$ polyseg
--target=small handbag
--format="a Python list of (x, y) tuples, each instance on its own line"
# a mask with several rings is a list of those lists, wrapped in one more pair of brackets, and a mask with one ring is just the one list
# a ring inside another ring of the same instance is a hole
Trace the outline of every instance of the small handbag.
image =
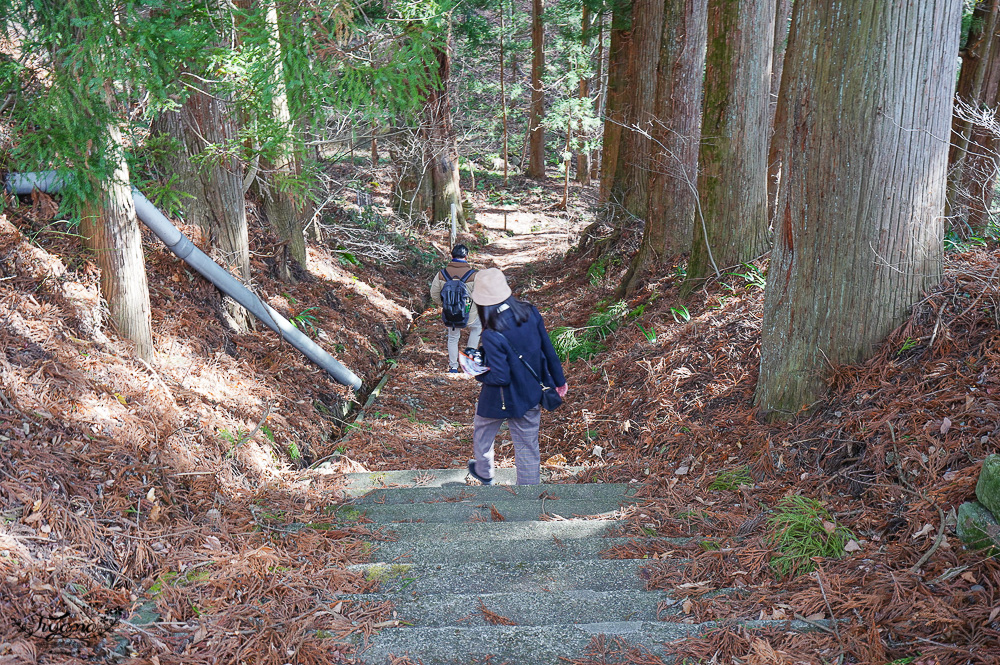
[[(518, 357), (532, 375), (540, 384), (542, 391), (542, 395), (540, 403), (543, 408), (548, 411), (553, 411), (559, 407), (563, 402), (563, 400), (552, 386), (548, 386), (539, 376), (531, 366), (515, 348), (511, 344), (511, 348), (518, 354)], [(507, 338), (501, 333), (497, 333), (502, 337)], [(547, 382), (551, 383), (551, 379)]]

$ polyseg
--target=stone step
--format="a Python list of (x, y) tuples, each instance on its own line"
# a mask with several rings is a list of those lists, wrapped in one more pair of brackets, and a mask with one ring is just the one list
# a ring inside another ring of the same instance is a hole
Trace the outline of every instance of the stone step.
[(490, 625), (481, 614), (480, 600), (487, 610), (512, 621), (519, 626), (532, 626), (556, 624), (595, 623), (611, 621), (655, 621), (683, 614), (684, 594), (673, 597), (668, 592), (631, 590), (619, 591), (574, 590), (545, 593), (442, 594), (359, 594), (339, 597), (340, 599), (373, 602), (392, 600), (399, 620), (417, 627), (435, 627), (454, 626), (465, 627)]
[[(551, 665), (582, 656), (592, 639), (601, 635), (622, 637), (634, 646), (640, 646), (657, 657), (665, 655), (664, 643), (707, 632), (723, 625), (716, 622), (696, 624), (638, 621), (611, 622), (535, 626), (415, 627), (389, 628), (373, 637), (369, 648), (358, 655), (365, 665), (389, 665), (391, 655), (397, 657), (405, 656), (424, 665), (467, 665), (484, 662), (486, 656), (494, 656), (489, 662), (517, 665)], [(741, 624), (751, 629), (808, 630), (811, 626), (803, 622), (749, 621)]]
[[(372, 561), (383, 563), (436, 563), (454, 561), (519, 561), (600, 559), (602, 553), (613, 547), (627, 545), (637, 540), (649, 544), (649, 539), (621, 538), (566, 538), (557, 540), (550, 538), (546, 540), (492, 540), (486, 543), (478, 539), (459, 539), (439, 541), (415, 541), (411, 539), (403, 539), (396, 541), (375, 541)], [(687, 543), (689, 539), (664, 539), (658, 540), (672, 546)]]
[(515, 499), (540, 501), (541, 496), (546, 496), (546, 504), (550, 500), (571, 500), (616, 498), (624, 500), (630, 500), (639, 486), (614, 483), (583, 483), (579, 484), (545, 484), (537, 486), (496, 485), (492, 486), (472, 485), (437, 487), (412, 487), (389, 489), (375, 489), (353, 501), (353, 506), (425, 503), (444, 503), (469, 501), (476, 503), (503, 501)]
[[(355, 495), (363, 494), (373, 489), (407, 487), (457, 487), (470, 485), (466, 481), (469, 476), (467, 468), (457, 469), (413, 470), (396, 470), (345, 474), (348, 481), (348, 493)], [(583, 467), (566, 467), (558, 471), (542, 467), (542, 483), (570, 478), (580, 471)], [(503, 485), (516, 485), (516, 470), (512, 468), (501, 468), (496, 470), (495, 483)], [(310, 471), (314, 473), (321, 474), (329, 471), (319, 468)], [(472, 480), (471, 484), (479, 484)]]
[[(350, 565), (349, 569), (363, 572), (368, 578), (382, 582), (380, 593), (435, 594), (470, 594), (524, 592), (548, 592), (582, 590), (615, 591), (624, 590), (645, 590), (645, 582), (640, 576), (640, 568), (651, 563), (647, 560), (632, 560), (593, 559), (589, 560), (500, 561), (483, 561), (427, 564), (387, 563), (373, 563)], [(677, 558), (679, 564), (687, 559)]]
[(478, 541), (485, 550), (502, 544), (526, 541), (549, 540), (555, 538), (561, 540), (588, 538), (600, 538), (612, 534), (625, 524), (618, 520), (557, 520), (555, 521), (506, 522), (418, 523), (396, 523), (385, 525), (372, 525), (378, 537), (389, 538), (411, 543), (418, 547), (431, 543), (444, 545)]
[(524, 522), (541, 520), (543, 516), (579, 520), (595, 519), (604, 520), (621, 517), (624, 498), (615, 498), (574, 500), (566, 499), (541, 501), (520, 499), (477, 502), (473, 501), (408, 504), (368, 505), (353, 507), (361, 511), (362, 516), (378, 524), (395, 523), (437, 523), (494, 522), (494, 510), (501, 516), (496, 522)]

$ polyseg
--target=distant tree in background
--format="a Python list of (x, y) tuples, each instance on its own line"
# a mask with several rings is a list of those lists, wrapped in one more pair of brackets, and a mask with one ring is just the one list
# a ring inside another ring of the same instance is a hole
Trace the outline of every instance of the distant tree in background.
[(990, 223), (990, 210), (1000, 169), (998, 156), (996, 111), (1000, 106), (1000, 40), (996, 35), (1000, 22), (1000, 0), (978, 0), (971, 14), (965, 47), (961, 51), (961, 68), (956, 91), (949, 160), (949, 177), (947, 214), (949, 230), (958, 237), (981, 236), (988, 234)]
[(544, 4), (543, 0), (532, 0), (532, 26), (531, 30), (532, 42), (531, 91), (529, 126), (529, 157), (526, 172), (528, 176), (535, 178), (545, 178), (545, 132), (543, 122), (545, 111), (545, 95), (542, 81), (544, 73), (544, 31), (543, 18)]
[(769, 123), (768, 107), (775, 12), (774, 0), (708, 0), (708, 35), (701, 146), (698, 161), (700, 170), (698, 188), (702, 216), (695, 225), (685, 289), (690, 291), (699, 279), (761, 256), (768, 246), (767, 192), (766, 188)]
[(756, 400), (763, 415), (789, 418), (824, 397), (831, 368), (867, 358), (891, 330), (902, 323), (925, 290), (941, 280), (943, 244), (943, 221), (948, 145), (942, 138), (948, 134), (962, 0), (910, 4), (867, 0), (796, 0), (781, 90), (788, 115), (782, 139), (787, 147), (775, 223), (775, 244), (768, 273), (762, 326), (761, 365)]

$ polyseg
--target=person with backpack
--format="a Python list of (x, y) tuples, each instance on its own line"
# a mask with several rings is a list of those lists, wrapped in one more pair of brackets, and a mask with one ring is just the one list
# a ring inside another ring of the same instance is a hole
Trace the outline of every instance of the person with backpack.
[(459, 345), (462, 329), (469, 329), (469, 335), (465, 351), (467, 355), (471, 355), (479, 345), (482, 328), (478, 313), (472, 302), (471, 295), (477, 272), (467, 263), (468, 249), (465, 245), (459, 244), (452, 249), (452, 261), (436, 274), (430, 288), (432, 300), (442, 307), (442, 321), (447, 329), (447, 344), (449, 360), (449, 373), (460, 373), (459, 354)]
[(482, 336), (485, 363), (490, 369), (475, 377), (482, 385), (474, 418), (473, 447), (474, 459), (468, 461), (469, 474), (484, 485), (492, 485), (494, 473), (494, 442), (503, 422), (507, 421), (515, 454), (517, 485), (540, 484), (540, 459), (539, 432), (541, 408), (552, 410), (559, 406), (568, 389), (561, 364), (537, 308), (514, 297), (502, 271), (492, 268), (479, 272), (472, 295), (484, 328)]

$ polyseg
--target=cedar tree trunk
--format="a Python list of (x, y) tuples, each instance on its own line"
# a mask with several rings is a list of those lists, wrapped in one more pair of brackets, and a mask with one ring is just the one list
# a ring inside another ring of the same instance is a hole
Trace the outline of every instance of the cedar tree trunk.
[(624, 118), (624, 109), (629, 81), (628, 70), (632, 39), (632, 0), (617, 0), (614, 4), (611, 21), (607, 71), (607, 81), (605, 87), (604, 129), (603, 134), (600, 170), (599, 200), (606, 203), (609, 199), (611, 186), (614, 181), (619, 156)]
[(795, 28), (787, 52), (782, 95), (788, 97), (785, 131), (787, 176), (780, 192), (773, 250), (764, 304), (760, 372), (756, 400), (763, 415), (780, 418), (791, 416), (823, 399), (830, 368), (858, 362), (870, 356), (887, 334), (906, 319), (914, 303), (941, 278), (947, 147), (940, 139), (948, 133), (962, 0), (910, 3), (875, 0), (796, 0)]
[(702, 100), (702, 86), (707, 28), (707, 0), (663, 0), (665, 9), (659, 57), (652, 138), (647, 217), (641, 244), (619, 291), (619, 296), (631, 295), (649, 266), (660, 266), (664, 260), (688, 250), (698, 201), (696, 188)]
[(646, 219), (650, 146), (649, 134), (652, 130), (654, 106), (657, 88), (657, 66), (659, 62), (663, 24), (664, 0), (633, 0), (631, 46), (629, 54), (627, 89), (623, 106), (622, 121), (625, 125), (622, 131), (614, 176), (609, 189), (609, 199), (616, 214), (622, 213), (621, 220)]
[(704, 107), (700, 149), (698, 189), (702, 216), (695, 227), (685, 289), (689, 291), (697, 280), (760, 256), (768, 245), (766, 170), (769, 119), (768, 108), (775, 13), (773, 0), (709, 0)]
[(544, 93), (542, 79), (544, 72), (544, 33), (542, 20), (543, 8), (543, 0), (532, 0), (532, 54), (530, 111), (529, 124), (530, 128), (529, 159), (527, 175), (533, 178), (543, 178), (545, 174), (545, 140), (542, 119), (544, 115)]
[[(224, 97), (197, 90), (192, 92), (179, 110), (165, 113), (154, 121), (154, 130), (173, 138), (179, 146), (179, 153), (170, 160), (173, 169), (180, 179), (180, 190), (189, 195), (182, 203), (186, 222), (199, 226), (210, 241), (214, 259), (244, 283), (249, 281), (250, 273), (246, 208), (243, 191), (243, 165), (228, 148), (238, 139), (233, 107)], [(223, 315), (233, 328), (242, 333), (253, 327), (253, 318), (243, 307), (227, 296), (222, 295)], [(215, 157), (202, 154), (208, 146), (220, 149)], [(207, 157), (200, 165), (194, 163), (202, 156)]]
[(110, 150), (115, 153), (118, 165), (110, 182), (96, 183), (96, 187), (101, 193), (100, 201), (87, 206), (81, 221), (81, 232), (88, 248), (94, 252), (95, 259), (100, 270), (101, 293), (108, 305), (113, 323), (120, 337), (133, 341), (138, 357), (151, 361), (155, 355), (151, 329), (151, 307), (140, 230), (131, 190), (129, 169), (122, 153), (122, 137), (118, 127), (111, 125), (108, 129), (110, 140)]

